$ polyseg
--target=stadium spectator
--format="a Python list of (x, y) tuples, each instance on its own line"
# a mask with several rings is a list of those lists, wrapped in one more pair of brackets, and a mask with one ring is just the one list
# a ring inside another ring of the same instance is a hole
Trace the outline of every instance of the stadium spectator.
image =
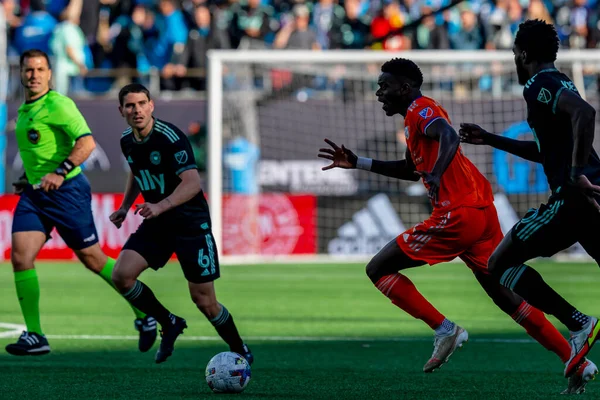
[(48, 53), (49, 51), (49, 42), (57, 23), (56, 19), (47, 12), (45, 10), (44, 4), (42, 0), (33, 0), (30, 4), (29, 13), (24, 17), (20, 26), (15, 31), (14, 40), (13, 44), (16, 51), (20, 54), (29, 49), (38, 49)]
[(100, 17), (100, 1), (96, 0), (83, 0), (82, 10), (80, 17), (80, 26), (89, 45), (91, 46), (95, 43), (97, 34)]
[(404, 34), (395, 34), (388, 37), (389, 34), (405, 25), (409, 17), (402, 9), (398, 0), (384, 0), (381, 9), (371, 23), (371, 36), (375, 43), (373, 46), (374, 49), (381, 49), (393, 51), (395, 50), (410, 49), (410, 40)]
[(193, 10), (194, 15), (193, 28), (190, 29), (181, 64), (177, 65), (174, 70), (174, 75), (178, 77), (183, 78), (187, 73), (187, 68), (192, 68), (198, 71), (190, 77), (189, 82), (191, 87), (198, 90), (205, 90), (205, 79), (197, 73), (206, 68), (206, 54), (209, 49), (227, 49), (229, 44), (228, 41), (220, 41), (221, 37), (214, 34), (210, 11), (206, 5), (200, 5)]
[(182, 11), (176, 7), (176, 0), (159, 0), (159, 7), (162, 18), (163, 26), (158, 28), (160, 32), (156, 41), (155, 47), (152, 50), (154, 56), (152, 64), (156, 67), (161, 70), (161, 88), (168, 90), (174, 90), (181, 87), (181, 80), (177, 77), (176, 73), (182, 64), (185, 45), (187, 41), (188, 31)]
[(569, 27), (570, 25), (569, 46), (570, 48), (579, 49), (587, 47), (587, 41), (589, 32), (588, 27), (588, 22), (590, 18), (590, 11), (587, 6), (587, 0), (574, 0), (570, 10)]
[(478, 50), (484, 48), (485, 40), (482, 27), (479, 23), (477, 16), (469, 5), (463, 2), (460, 6), (460, 11), (461, 29), (457, 32), (450, 34), (450, 42), (453, 49), (464, 50)]
[[(415, 40), (415, 46), (419, 49), (441, 49), (445, 50), (450, 49), (450, 45), (449, 28), (447, 23), (444, 19), (440, 24), (436, 23), (435, 17), (431, 16), (427, 16), (423, 21), (421, 25), (416, 29)], [(429, 7), (422, 7), (422, 12), (424, 16), (434, 11)]]
[(361, 5), (359, 0), (344, 0), (344, 7), (345, 15), (339, 29), (332, 30), (330, 34), (331, 44), (333, 48), (350, 49), (365, 49), (370, 43), (370, 18), (366, 16), (361, 16)]
[(143, 71), (147, 63), (144, 52), (144, 28), (148, 22), (152, 26), (153, 22), (148, 15), (150, 13), (144, 5), (136, 5), (130, 15), (120, 15), (110, 27), (109, 34), (109, 38), (111, 50), (111, 61), (114, 67), (119, 68), (137, 68)]
[(293, 7), (293, 13), (294, 19), (282, 28), (277, 35), (273, 44), (273, 47), (279, 49), (291, 49), (318, 50), (319, 46), (317, 39), (316, 32), (309, 26), (310, 18), (310, 12), (307, 6), (302, 4), (299, 4)]
[(230, 26), (232, 44), (234, 48), (242, 47), (243, 48), (264, 48), (267, 36), (271, 31), (270, 22), (273, 15), (273, 9), (269, 6), (263, 6), (260, 0), (243, 0), (238, 3), (234, 3), (232, 10), (233, 15)]
[(487, 22), (487, 38), (486, 49), (493, 50), (506, 50), (512, 48), (514, 35), (514, 26), (510, 21), (508, 9), (510, 0), (497, 0), (496, 7), (492, 12)]
[(552, 24), (554, 23), (552, 18), (546, 6), (542, 0), (530, 0), (529, 5), (527, 11), (527, 15), (525, 19), (539, 19)]
[[(518, 25), (526, 19), (539, 19), (556, 24), (563, 48), (600, 48), (600, 10), (598, 0), (468, 0), (446, 11), (430, 16), (425, 15), (449, 4), (451, 0), (76, 0), (83, 3), (77, 24), (85, 37), (82, 46), (85, 57), (77, 63), (66, 55), (63, 45), (57, 56), (71, 66), (71, 76), (80, 75), (85, 67), (98, 69), (135, 68), (144, 75), (159, 73), (163, 90), (176, 90), (188, 86), (201, 90), (206, 89), (203, 80), (189, 77), (181, 78), (182, 74), (202, 71), (206, 65), (205, 56), (208, 50), (225, 48), (238, 49), (367, 49), (396, 51), (413, 49), (510, 50)], [(8, 54), (13, 56), (30, 47), (53, 50), (48, 43), (49, 36), (80, 42), (80, 34), (64, 35), (66, 21), (53, 27), (51, 15), (64, 16), (75, 0), (3, 0), (9, 39)], [(104, 78), (109, 86), (114, 85), (114, 78)], [(208, 26), (199, 26), (199, 20), (207, 21)], [(407, 29), (394, 34), (390, 33), (409, 25)]]
[(67, 95), (69, 91), (70, 84), (70, 80), (75, 77), (84, 76), (87, 72), (85, 54), (86, 41), (83, 32), (79, 26), (82, 4), (82, 0), (71, 0), (67, 8), (63, 10), (60, 16), (60, 21), (55, 30), (50, 42), (50, 47), (55, 58), (53, 70), (54, 86), (55, 90), (62, 94)]
[(71, 0), (44, 0), (46, 10), (55, 18), (59, 20), (69, 5)]
[(8, 40), (12, 42), (14, 39), (14, 33), (15, 29), (21, 25), (21, 19), (19, 15), (18, 15), (20, 11), (16, 4), (16, 0), (3, 0), (2, 5), (4, 10), (4, 14), (6, 19), (6, 25), (8, 37)]
[(314, 26), (317, 36), (317, 41), (321, 49), (328, 49), (333, 48), (331, 45), (330, 35), (334, 32), (339, 29), (344, 20), (345, 14), (344, 8), (334, 3), (334, 0), (319, 0), (315, 5), (313, 10), (312, 25)]

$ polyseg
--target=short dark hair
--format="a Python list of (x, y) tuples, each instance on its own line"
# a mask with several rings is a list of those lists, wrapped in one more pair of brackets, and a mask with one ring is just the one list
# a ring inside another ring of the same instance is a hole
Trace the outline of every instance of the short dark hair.
[(123, 106), (124, 97), (128, 94), (133, 93), (143, 93), (147, 96), (148, 100), (151, 100), (150, 92), (149, 91), (146, 87), (141, 84), (137, 83), (133, 83), (125, 86), (120, 90), (118, 96), (120, 105)]
[(20, 57), (20, 67), (22, 68), (24, 64), (25, 59), (30, 58), (38, 57), (42, 57), (46, 59), (49, 69), (51, 69), (51, 65), (50, 60), (48, 54), (41, 50), (37, 49), (31, 49), (22, 53)]
[(559, 40), (557, 32), (553, 25), (541, 20), (536, 19), (534, 20), (528, 20), (520, 24), (515, 40), (515, 44), (523, 51), (527, 52), (527, 61), (546, 62), (553, 62), (556, 60), (559, 47)]
[(397, 78), (405, 78), (411, 81), (412, 85), (416, 87), (416, 88), (420, 88), (423, 83), (423, 76), (422, 72), (415, 62), (410, 60), (402, 58), (395, 58), (391, 60), (384, 63), (381, 68), (382, 72), (390, 74)]

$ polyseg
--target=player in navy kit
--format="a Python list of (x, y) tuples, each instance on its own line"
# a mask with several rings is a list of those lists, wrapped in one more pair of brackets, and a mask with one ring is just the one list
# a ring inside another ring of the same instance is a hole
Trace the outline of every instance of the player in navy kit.
[(117, 227), (121, 226), (129, 210), (140, 192), (146, 202), (136, 205), (136, 210), (144, 219), (137, 231), (131, 235), (119, 257), (112, 276), (115, 285), (132, 304), (153, 317), (160, 323), (162, 340), (156, 355), (156, 363), (164, 362), (172, 353), (175, 341), (187, 326), (184, 319), (170, 313), (156, 298), (150, 288), (137, 279), (146, 268), (159, 269), (168, 262), (174, 252), (177, 256), (189, 285), (192, 300), (211, 323), (233, 352), (239, 353), (252, 363), (253, 357), (248, 347), (243, 343), (231, 315), (225, 307), (217, 301), (213, 282), (220, 276), (217, 250), (211, 231), (211, 223), (208, 205), (202, 192), (200, 179), (190, 144), (186, 136), (175, 125), (153, 118), (154, 104), (147, 89), (139, 84), (131, 84), (122, 88), (119, 94), (120, 111), (130, 127), (121, 136), (122, 151), (131, 169), (122, 205), (110, 218)]
[(590, 256), (600, 263), (600, 236), (598, 229), (600, 222), (600, 207), (597, 201), (600, 191), (600, 159), (592, 147), (595, 125), (595, 109), (581, 97), (572, 81), (554, 67), (560, 42), (557, 33), (552, 25), (539, 20), (529, 20), (520, 25), (513, 48), (519, 83), (525, 86), (523, 94), (527, 105), (527, 119), (536, 141), (519, 141), (492, 134), (473, 124), (461, 124), (460, 136), (463, 142), (489, 145), (543, 165), (552, 193), (547, 204), (531, 210), (514, 227), (499, 245), (489, 260), (489, 271), (506, 287), (517, 293), (533, 306), (555, 317), (569, 329), (571, 338), (571, 357), (566, 364), (565, 373), (567, 377), (589, 365), (586, 356), (599, 336), (600, 326), (597, 318), (582, 313), (553, 290), (534, 269), (524, 264), (528, 260), (540, 256), (549, 257), (579, 241)]

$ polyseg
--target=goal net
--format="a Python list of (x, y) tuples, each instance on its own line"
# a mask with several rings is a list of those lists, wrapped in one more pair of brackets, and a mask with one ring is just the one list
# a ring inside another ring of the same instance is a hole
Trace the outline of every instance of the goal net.
[[(381, 64), (395, 56), (412, 59), (421, 67), (424, 77), (423, 93), (438, 100), (446, 109), (456, 130), (461, 122), (477, 123), (489, 130), (512, 138), (531, 139), (532, 135), (526, 121), (526, 108), (510, 52), (489, 52), (427, 51), (398, 53), (349, 51), (316, 52), (306, 51), (214, 51), (209, 54), (209, 194), (214, 232), (221, 256), (227, 261), (251, 261), (294, 260), (300, 258), (367, 259), (398, 234), (429, 216), (431, 208), (422, 183), (396, 180), (364, 171), (336, 169), (321, 171), (328, 161), (316, 158), (319, 147), (327, 147), (323, 139), (328, 138), (362, 156), (384, 160), (403, 159), (406, 146), (403, 117), (386, 117), (375, 97)], [(547, 199), (548, 188), (542, 167), (488, 147), (464, 145), (463, 150), (492, 183), (503, 231), (507, 232), (524, 213)], [(583, 96), (598, 108), (599, 52), (576, 52), (561, 51), (557, 66), (571, 76)], [(561, 254), (573, 258), (582, 252), (575, 246)]]

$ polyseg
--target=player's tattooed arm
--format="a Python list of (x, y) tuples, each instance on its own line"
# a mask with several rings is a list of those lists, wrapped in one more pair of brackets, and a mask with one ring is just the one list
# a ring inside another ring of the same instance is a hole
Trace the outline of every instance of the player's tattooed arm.
[(570, 116), (573, 131), (574, 143), (572, 157), (572, 165), (571, 178), (574, 179), (583, 174), (582, 170), (588, 163), (589, 156), (593, 146), (596, 113), (593, 107), (578, 95), (570, 90), (564, 89), (558, 99), (557, 106), (557, 112), (561, 112)]
[(468, 123), (462, 123), (459, 132), (461, 142), (477, 145), (488, 145), (495, 148), (509, 153), (530, 161), (538, 163), (542, 163), (542, 156), (535, 141), (526, 141), (513, 139), (498, 135), (488, 132), (476, 124)]

